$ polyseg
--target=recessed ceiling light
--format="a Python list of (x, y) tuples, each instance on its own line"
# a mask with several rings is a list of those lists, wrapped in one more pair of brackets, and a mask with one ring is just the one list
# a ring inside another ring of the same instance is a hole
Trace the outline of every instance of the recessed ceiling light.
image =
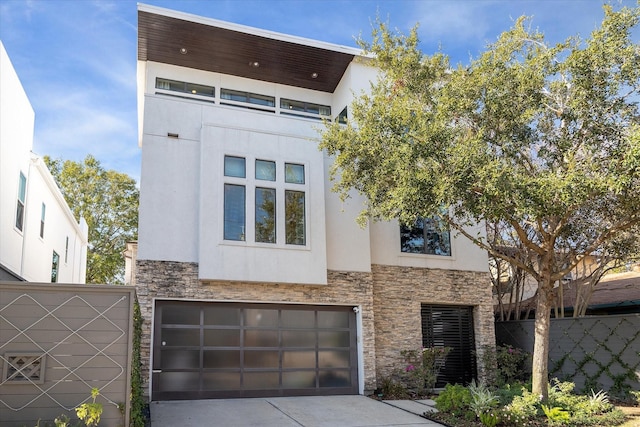
[(316, 79), (318, 77), (318, 73), (317, 72), (314, 72), (311, 74), (311, 78)]
[(188, 50), (186, 48), (182, 47), (181, 49), (180, 47), (180, 53), (183, 54), (187, 54)]
[(251, 62), (250, 61), (249, 66), (250, 66), (254, 68), (258, 68), (260, 66), (259, 62), (255, 61)]

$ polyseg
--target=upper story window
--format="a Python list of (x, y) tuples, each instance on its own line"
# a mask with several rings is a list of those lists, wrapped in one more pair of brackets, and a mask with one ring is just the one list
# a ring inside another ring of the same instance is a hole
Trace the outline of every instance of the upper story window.
[[(229, 105), (275, 112), (275, 97), (247, 92), (222, 88), (220, 93), (220, 97), (223, 105)], [(244, 105), (242, 104), (250, 104), (254, 107)]]
[(54, 251), (53, 250), (52, 260), (51, 277), (51, 282), (53, 283), (57, 283), (58, 281), (59, 267), (59, 255)]
[(46, 207), (45, 203), (42, 203), (41, 213), (40, 232), (40, 237), (43, 238), (44, 238), (45, 221)]
[(16, 213), (16, 217), (15, 226), (18, 230), (23, 231), (24, 223), (25, 208), (26, 194), (26, 178), (22, 172), (20, 172), (19, 179), (18, 193), (17, 198)]
[(67, 235), (65, 242), (65, 257), (64, 261), (66, 265), (68, 261), (68, 256), (69, 242), (69, 238)]
[(331, 115), (331, 107), (329, 106), (306, 102), (282, 98), (280, 101), (281, 114), (285, 114), (302, 116), (310, 118), (319, 119), (323, 117), (329, 118)]
[(418, 218), (412, 227), (400, 225), (401, 247), (401, 252), (447, 256), (451, 256), (451, 250), (450, 233), (448, 229), (442, 221), (436, 218)]
[[(244, 241), (248, 238), (257, 243), (296, 245), (306, 245), (306, 200), (305, 169), (304, 164), (281, 162), (256, 158), (254, 162), (255, 167), (251, 176), (246, 173), (247, 158), (233, 156), (224, 156), (224, 204), (223, 235), (225, 240)], [(253, 212), (253, 220), (249, 230), (247, 229), (247, 212)]]
[(215, 97), (215, 88), (212, 86), (173, 80), (162, 78), (156, 78), (156, 88), (164, 90), (202, 96), (211, 97)]

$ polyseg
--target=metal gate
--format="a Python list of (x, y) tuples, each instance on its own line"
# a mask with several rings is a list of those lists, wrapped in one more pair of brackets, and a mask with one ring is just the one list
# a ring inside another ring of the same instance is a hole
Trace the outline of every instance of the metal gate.
[(438, 376), (437, 387), (442, 387), (448, 383), (455, 384), (467, 384), (476, 378), (475, 346), (473, 316), (473, 308), (466, 306), (442, 305), (434, 305), (422, 304), (421, 308), (423, 343), (423, 347), (448, 347), (452, 349), (447, 357), (445, 365)]
[(156, 301), (154, 323), (152, 393), (152, 400), (202, 399), (208, 398), (349, 394), (358, 394), (357, 366), (356, 317), (351, 307), (261, 304), (257, 303), (214, 303), (171, 301)]

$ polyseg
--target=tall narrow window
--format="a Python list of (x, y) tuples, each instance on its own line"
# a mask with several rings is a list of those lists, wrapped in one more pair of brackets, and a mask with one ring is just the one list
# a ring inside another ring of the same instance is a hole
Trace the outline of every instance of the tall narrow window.
[(224, 184), (224, 239), (228, 240), (245, 241), (245, 186), (230, 184)]
[(25, 210), (26, 183), (26, 178), (21, 171), (19, 178), (19, 184), (17, 200), (16, 215), (16, 220), (15, 225), (18, 230), (23, 231)]
[(261, 188), (257, 187), (255, 194), (255, 236), (256, 242), (269, 243), (276, 243), (276, 190), (269, 188)]
[(65, 257), (64, 261), (66, 265), (68, 261), (68, 256), (69, 242), (69, 238), (67, 235), (65, 242)]
[(58, 282), (59, 264), (59, 256), (54, 250), (53, 253), (52, 259), (51, 278), (51, 282), (54, 283)]
[(296, 245), (306, 245), (305, 226), (305, 192), (297, 191), (285, 190), (285, 221), (286, 243)]
[(42, 238), (44, 237), (45, 219), (46, 210), (46, 206), (43, 202), (42, 204), (41, 213), (40, 233), (40, 235), (41, 239)]

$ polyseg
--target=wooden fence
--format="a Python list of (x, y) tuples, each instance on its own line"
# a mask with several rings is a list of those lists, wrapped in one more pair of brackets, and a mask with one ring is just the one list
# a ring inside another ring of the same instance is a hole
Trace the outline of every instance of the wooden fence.
[[(604, 390), (617, 397), (625, 397), (630, 390), (640, 390), (640, 314), (628, 314), (624, 315), (597, 316), (578, 318), (551, 319), (549, 363), (549, 377), (575, 382), (577, 391), (586, 392)], [(532, 352), (534, 339), (534, 321), (531, 320), (496, 322), (496, 338), (499, 345), (507, 344)]]
[(91, 402), (91, 389), (97, 388), (100, 394), (96, 401), (104, 406), (100, 425), (106, 427), (128, 426), (129, 420), (130, 370), (132, 351), (133, 304), (135, 297), (135, 288), (125, 286), (40, 284), (21, 282), (0, 282), (0, 425), (4, 427), (33, 427), (40, 419), (43, 426), (63, 414), (76, 421), (75, 408), (86, 402)]

